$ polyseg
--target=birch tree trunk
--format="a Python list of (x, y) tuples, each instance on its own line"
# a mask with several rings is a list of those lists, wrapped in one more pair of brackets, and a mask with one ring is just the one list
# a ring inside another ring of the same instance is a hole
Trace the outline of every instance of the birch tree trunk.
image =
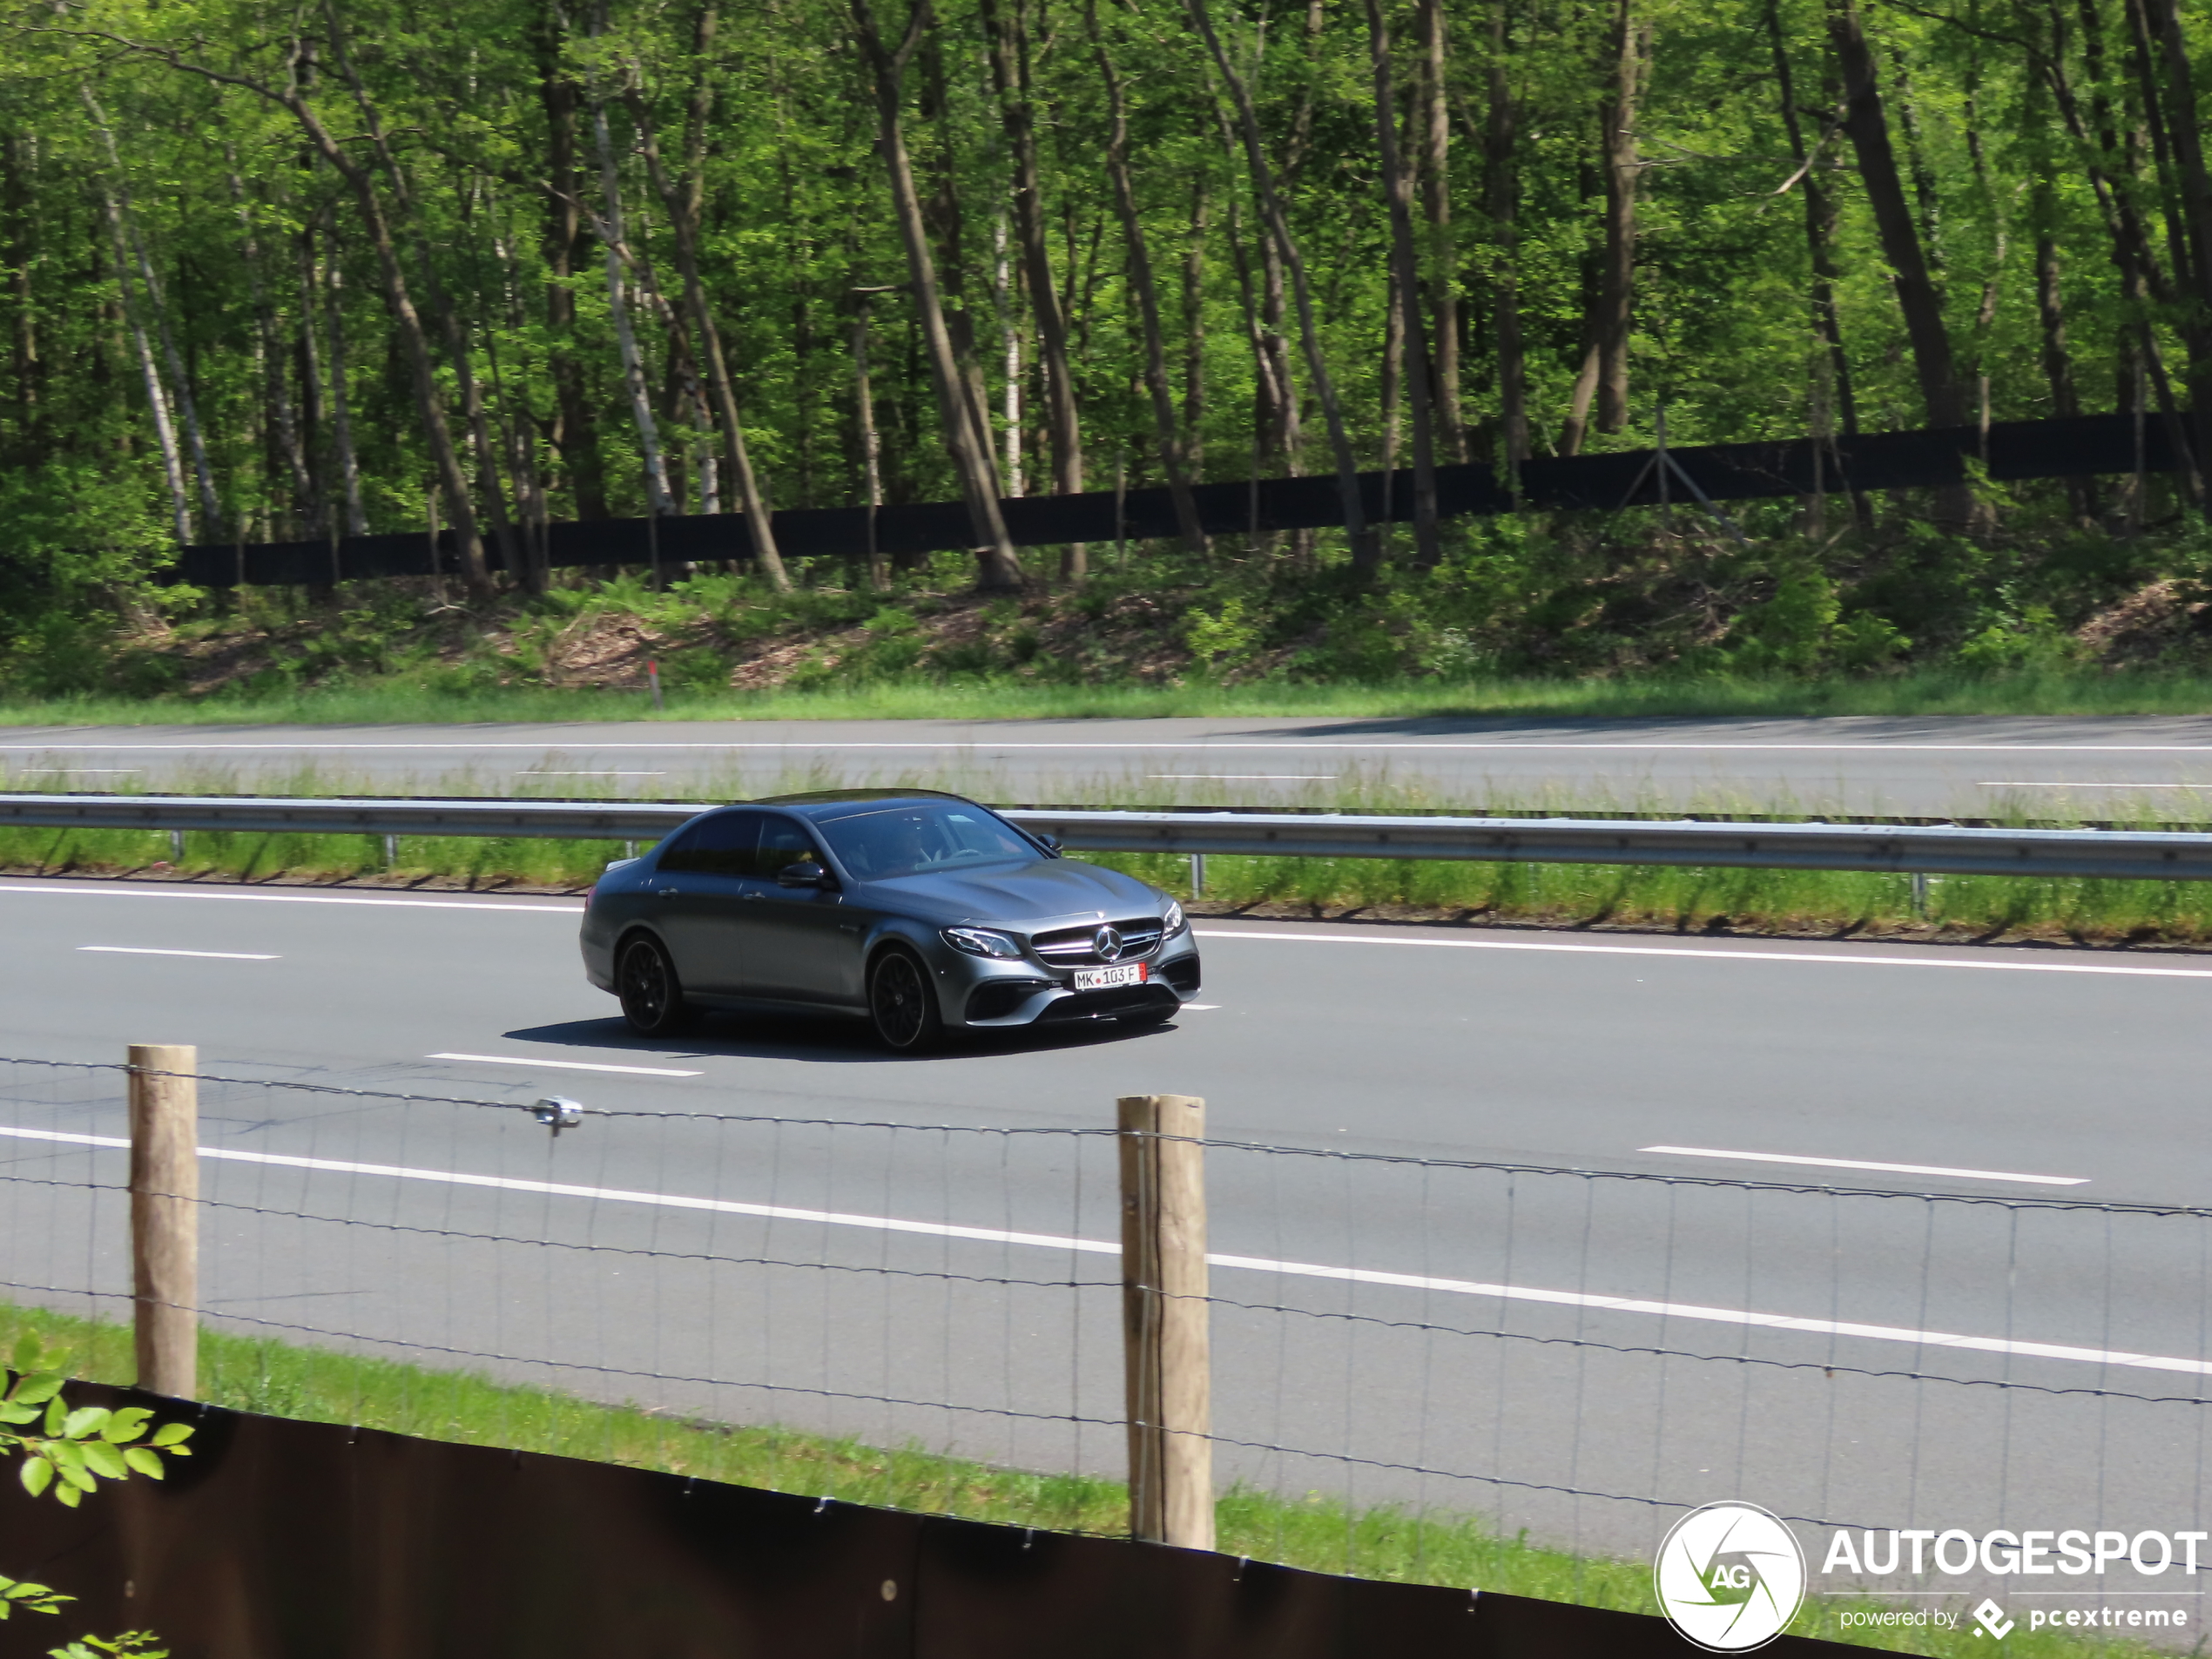
[(1454, 461), (1465, 462), (1469, 455), (1460, 390), (1460, 312), (1458, 290), (1458, 264), (1452, 231), (1449, 165), (1450, 122), (1447, 89), (1447, 30), (1442, 0), (1420, 0), (1418, 16), (1421, 48), (1419, 98), (1420, 175), (1426, 233), (1426, 286), (1431, 321), (1435, 405), (1445, 448)]
[(1619, 432), (1628, 421), (1630, 336), (1633, 325), (1636, 225), (1635, 210), (1641, 167), (1636, 128), (1650, 57), (1651, 23), (1635, 15), (1633, 0), (1617, 0), (1612, 37), (1612, 80), (1601, 106), (1605, 190), (1605, 247), (1595, 340), (1598, 350), (1597, 426), (1604, 433)]
[[(1055, 492), (1069, 496), (1082, 492), (1084, 473), (1078, 406), (1069, 357), (1067, 323), (1057, 298), (1049, 247), (1035, 138), (1027, 0), (981, 0), (994, 79), (1014, 160), (1013, 206), (1015, 234), (1035, 326), (1039, 355), (1044, 369), (1047, 423), (1051, 448)], [(1082, 544), (1074, 544), (1063, 556), (1062, 577), (1080, 580), (1086, 563)]]
[(349, 365), (343, 316), (343, 287), (334, 246), (327, 257), (326, 288), (330, 337), (329, 382), (334, 463), (345, 509), (347, 535), (365, 535), (368, 529), (357, 455), (352, 435), (348, 381)]
[(1182, 265), (1183, 362), (1182, 439), (1179, 454), (1184, 464), (1192, 474), (1203, 473), (1203, 420), (1206, 406), (1204, 293), (1205, 246), (1209, 211), (1207, 184), (1203, 173), (1193, 182), (1190, 213)]
[(2175, 0), (2141, 0), (2147, 24), (2158, 46), (2164, 74), (2161, 91), (2165, 128), (2174, 162), (2189, 259), (2184, 332), (2189, 348), (2190, 401), (2195, 415), (2196, 475), (2201, 485), (2212, 480), (2212, 176), (2208, 171), (2193, 73)]
[(1501, 435), (1509, 493), (1519, 502), (1519, 468), (1531, 455), (1526, 388), (1526, 361), (1520, 314), (1518, 274), (1518, 179), (1516, 151), (1519, 130), (1519, 108), (1510, 74), (1510, 41), (1505, 5), (1493, 6), (1489, 39), (1488, 101), (1483, 137), (1486, 175), (1485, 206), (1496, 236), (1492, 293)]
[[(750, 461), (741, 416), (722, 342), (700, 276), (698, 248), (702, 191), (701, 168), (704, 120), (697, 102), (711, 98), (704, 63), (694, 87), (695, 115), (690, 127), (685, 176), (679, 185), (666, 176), (649, 109), (643, 98), (633, 93), (631, 101), (651, 179), (669, 212), (686, 307), (706, 361), (708, 383), (722, 437), (725, 461), (736, 484), (756, 560), (776, 591), (790, 591), (791, 583), (774, 536), (772, 516)], [(696, 48), (703, 57), (712, 43), (716, 27), (714, 8), (710, 4), (701, 9), (695, 30)]]
[(266, 374), (264, 394), (280, 452), (287, 466), (292, 486), (295, 521), (313, 519), (314, 490), (290, 397), (278, 318), (262, 269), (262, 254), (244, 182), (235, 169), (234, 158), (225, 174), (243, 234), (242, 253)]
[(1844, 433), (1855, 435), (1858, 426), (1852, 379), (1842, 337), (1837, 300), (1839, 274), (1834, 252), (1838, 213), (1831, 193), (1818, 176), (1817, 148), (1806, 145), (1791, 63), (1783, 30), (1777, 0), (1768, 0), (1764, 12), (1775, 68), (1777, 89), (1792, 164), (1803, 174), (1797, 184), (1804, 199), (1806, 243), (1812, 275), (1811, 307), (1813, 330), (1829, 360), (1828, 374)]
[(549, 440), (565, 470), (578, 519), (599, 519), (609, 516), (597, 419), (576, 347), (576, 297), (572, 286), (583, 227), (575, 124), (583, 90), (561, 64), (562, 44), (569, 25), (561, 6), (550, 3), (539, 30), (539, 91), (546, 118), (548, 185), (543, 257), (546, 266), (544, 306), (556, 409)]
[(1207, 543), (1184, 465), (1169, 378), (1163, 325), (1149, 251), (1129, 165), (1129, 132), (1124, 89), (1097, 19), (1096, 0), (1085, 0), (1085, 23), (1108, 100), (1110, 125), (1107, 154), (1108, 171), (1123, 233), (1130, 280), (1137, 299), (1145, 355), (1144, 377), (1151, 407), (1157, 450), (1168, 486), (1180, 536), (1191, 553), (1204, 555)]
[(657, 518), (674, 513), (658, 427), (630, 308), (622, 252), (625, 233), (619, 181), (604, 99), (592, 98), (593, 128), (599, 161), (604, 218), (602, 223), (605, 285), (620, 357), (624, 381), (639, 442), (650, 513)]
[(193, 510), (166, 390), (134, 291), (134, 280), (119, 206), (111, 189), (104, 181), (99, 188), (104, 219), (108, 227), (123, 320), (138, 361), (172, 507), (173, 536), (179, 547), (192, 545), (198, 540)]
[(1281, 206), (1250, 92), (1224, 51), (1204, 0), (1184, 0), (1186, 14), (1203, 38), (1236, 110), (1260, 209), (1289, 276), (1311, 384), (1323, 408), (1335, 462), (1340, 504), (1356, 572), (1370, 576), (1379, 565), (1381, 549), (1367, 522), (1360, 496), (1357, 467), (1319, 335), (1304, 260)]
[[(1933, 427), (1955, 428), (1967, 424), (1967, 415), (1938, 292), (1892, 146), (1878, 86), (1877, 64), (1855, 0), (1829, 0), (1828, 27), (1844, 78), (1846, 101), (1844, 130), (1851, 140), (1885, 260), (1891, 268), (1929, 422)], [(1970, 488), (1959, 484), (1937, 490), (1934, 513), (1939, 523), (1954, 529), (1973, 529), (1979, 517)]]
[(1885, 261), (1891, 267), (1929, 424), (1953, 428), (1967, 422), (1943, 310), (1893, 151), (1884, 111), (1873, 51), (1865, 37), (1857, 0), (1830, 0), (1829, 30), (1844, 76), (1846, 101), (1844, 130), (1852, 142)]
[(223, 516), (183, 360), (176, 346), (159, 279), (136, 226), (126, 177), (114, 136), (104, 111), (87, 85), (80, 85), (80, 93), (99, 133), (112, 171), (113, 185), (103, 186), (110, 218), (129, 264), (135, 266), (145, 297), (141, 319), (149, 317), (165, 365), (170, 397), (197, 487), (201, 523), (209, 536), (222, 535)]
[(1396, 136), (1396, 105), (1387, 28), (1381, 0), (1366, 0), (1378, 152), (1385, 181), (1392, 234), (1393, 305), (1399, 315), (1413, 448), (1416, 562), (1421, 569), (1433, 569), (1440, 560), (1434, 467), (1433, 414), (1429, 381), (1429, 355), (1421, 325), (1420, 267), (1413, 222), (1413, 183)]
[(902, 106), (904, 72), (930, 21), (931, 0), (914, 0), (900, 44), (888, 48), (879, 30), (870, 0), (849, 0), (857, 37), (871, 71), (879, 125), (880, 148), (888, 177), (900, 233), (907, 259), (911, 287), (946, 445), (968, 511), (979, 570), (979, 587), (986, 590), (1015, 590), (1022, 586), (1022, 570), (1007, 533), (995, 488), (988, 431), (979, 420), (947, 326), (928, 235), (905, 139)]

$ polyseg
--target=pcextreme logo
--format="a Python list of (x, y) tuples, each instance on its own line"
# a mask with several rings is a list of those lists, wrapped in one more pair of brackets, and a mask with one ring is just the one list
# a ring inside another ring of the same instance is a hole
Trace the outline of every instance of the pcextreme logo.
[(1804, 1599), (1807, 1572), (1802, 1551), (1788, 1527), (1772, 1513), (1753, 1505), (1724, 1501), (1691, 1511), (1673, 1527), (1662, 1543), (1654, 1563), (1656, 1596), (1669, 1621), (1683, 1637), (1701, 1649), (1716, 1653), (1744, 1653), (1769, 1643), (1785, 1629)]

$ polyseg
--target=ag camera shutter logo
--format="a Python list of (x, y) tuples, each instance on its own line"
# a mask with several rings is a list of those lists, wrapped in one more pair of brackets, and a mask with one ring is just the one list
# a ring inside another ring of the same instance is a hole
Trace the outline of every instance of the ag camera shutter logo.
[(1736, 1653), (1752, 1650), (1769, 1643), (1785, 1629), (1804, 1601), (1807, 1574), (1803, 1551), (1790, 1529), (1778, 1517), (1755, 1505), (1730, 1501), (1704, 1505), (1682, 1518), (1669, 1532), (1655, 1558), (1655, 1593), (1668, 1619), (1686, 1640), (1709, 1652)]

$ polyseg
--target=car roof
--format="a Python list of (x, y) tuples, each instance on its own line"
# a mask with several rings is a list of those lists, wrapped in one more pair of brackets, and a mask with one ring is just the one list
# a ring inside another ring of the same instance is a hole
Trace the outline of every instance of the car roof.
[[(968, 798), (946, 792), (919, 788), (889, 788), (875, 787), (815, 791), (765, 798), (747, 805), (800, 808), (887, 804), (903, 802), (955, 801), (964, 805), (975, 805)], [(814, 818), (831, 818), (847, 814), (813, 812), (805, 815)]]

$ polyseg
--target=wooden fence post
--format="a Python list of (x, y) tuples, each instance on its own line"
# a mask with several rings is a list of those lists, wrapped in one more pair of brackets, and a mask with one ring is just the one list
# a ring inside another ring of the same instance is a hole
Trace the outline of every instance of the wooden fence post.
[(129, 1049), (130, 1179), (134, 1280), (134, 1342), (138, 1387), (179, 1399), (196, 1395), (198, 1273), (197, 1050), (191, 1045), (132, 1045)]
[(1210, 1551), (1216, 1544), (1211, 1428), (1209, 1313), (1203, 1151), (1204, 1102), (1193, 1096), (1144, 1096), (1119, 1098), (1118, 1108), (1126, 1384), (1132, 1535), (1139, 1540)]

